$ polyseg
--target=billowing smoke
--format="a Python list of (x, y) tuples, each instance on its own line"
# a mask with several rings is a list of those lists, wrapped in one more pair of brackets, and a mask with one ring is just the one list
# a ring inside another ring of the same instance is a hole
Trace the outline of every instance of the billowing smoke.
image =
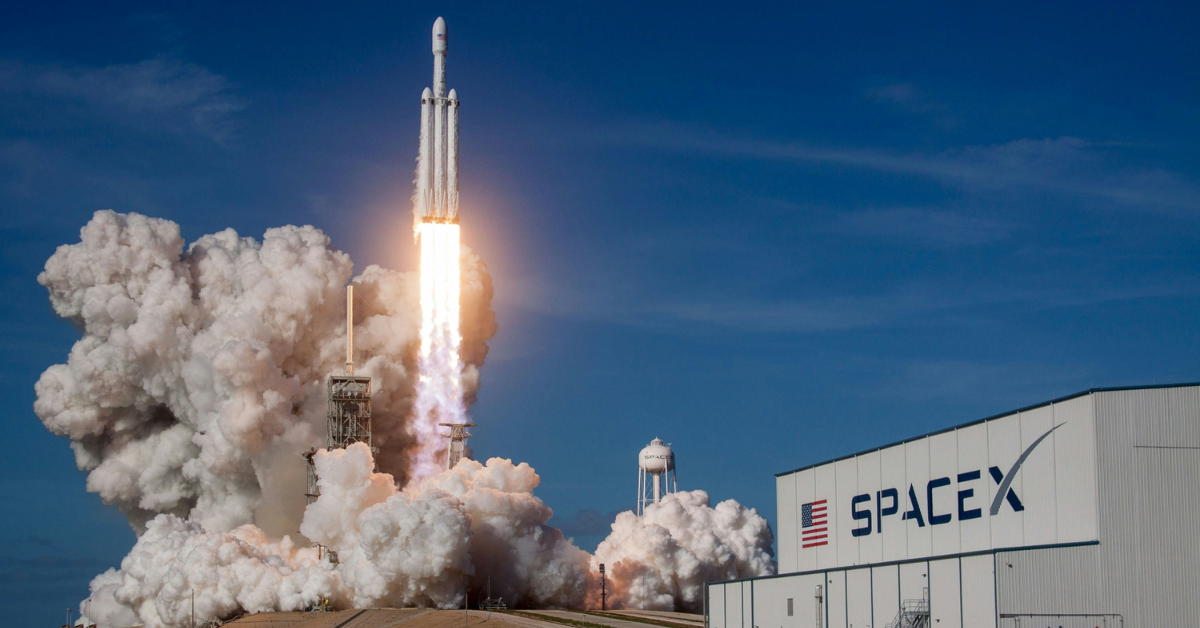
[(586, 595), (589, 555), (564, 539), (558, 530), (545, 525), (552, 511), (532, 493), (540, 479), (529, 466), (495, 458), (483, 465), (469, 459), (418, 486), (399, 491), (390, 475), (372, 472), (374, 463), (367, 445), (358, 442), (345, 449), (318, 452), (315, 459), (322, 496), (307, 508), (300, 531), (339, 555), (338, 565), (320, 558), (316, 547), (296, 548), (289, 537), (274, 541), (252, 524), (213, 534), (199, 525), (166, 513), (153, 518), (118, 571), (105, 572), (92, 582), (92, 597), (82, 605), (100, 626), (121, 626), (142, 623), (149, 627), (187, 625), (194, 593), (197, 617), (229, 617), (242, 612), (305, 610), (325, 600), (337, 607), (430, 606), (445, 608), (461, 607), (466, 589), (482, 590), (489, 575), (494, 581), (493, 591), (511, 604), (540, 607), (580, 607)]
[[(700, 612), (703, 607), (704, 582), (768, 575), (775, 573), (772, 547), (773, 535), (767, 522), (753, 509), (745, 508), (733, 500), (724, 501), (712, 508), (706, 491), (696, 490), (665, 495), (660, 503), (647, 506), (642, 518), (629, 511), (618, 514), (608, 538), (599, 545), (592, 561), (594, 567), (605, 563), (611, 582), (609, 602), (615, 607)], [(591, 604), (599, 606), (598, 593), (592, 592)]]
[[(138, 529), (158, 513), (171, 513), (218, 533), (252, 522), (277, 535), (295, 530), (303, 508), (304, 466), (296, 463), (301, 452), (324, 443), (326, 405), (324, 379), (341, 365), (344, 352), (344, 285), (351, 281), (352, 261), (313, 226), (268, 229), (261, 242), (227, 231), (205, 236), (186, 247), (175, 222), (102, 210), (82, 230), (80, 243), (59, 247), (37, 280), (48, 289), (55, 312), (81, 326), (83, 334), (65, 363), (48, 368), (36, 385), (35, 411), (50, 431), (70, 438), (79, 468), (88, 472), (88, 489), (120, 508)], [(370, 266), (354, 280), (357, 298), (355, 329), (358, 372), (373, 377), (374, 440), (380, 451), (379, 468), (405, 483), (415, 439), (408, 426), (414, 394), (415, 348), (421, 322), (417, 275)], [(465, 394), (473, 399), (488, 340), (496, 329), (490, 308), (491, 288), (485, 265), (465, 248), (462, 255), (462, 317), (475, 323), (464, 327)]]
[[(583, 607), (594, 590), (596, 562), (606, 562), (620, 603), (630, 607), (696, 609), (701, 581), (769, 573), (771, 533), (764, 520), (731, 501), (709, 509), (703, 492), (671, 496), (641, 520), (623, 513), (594, 558), (546, 524), (553, 512), (532, 493), (540, 479), (530, 466), (496, 458), (484, 464), (468, 460), (430, 477), (416, 468), (422, 446), (414, 406), (422, 313), (418, 275), (369, 266), (354, 278), (351, 261), (317, 228), (289, 226), (268, 230), (260, 241), (226, 230), (186, 245), (175, 222), (102, 210), (81, 231), (81, 242), (60, 247), (39, 276), (57, 313), (77, 324), (83, 334), (64, 363), (48, 368), (36, 385), (35, 411), (50, 431), (68, 437), (89, 489), (125, 512), (140, 538), (120, 566), (93, 579), (91, 597), (81, 606), (102, 628), (143, 624), (148, 627), (187, 625), (193, 593), (197, 620), (258, 611), (307, 609), (325, 600), (337, 607), (396, 605), (458, 607), (466, 590), (482, 591), (487, 583), (512, 606)], [(325, 377), (340, 368), (344, 357), (344, 285), (350, 281), (355, 287), (356, 373), (372, 376), (375, 459), (364, 444), (315, 455), (321, 497), (306, 508), (304, 451), (325, 445)], [(460, 257), (461, 391), (466, 405), (474, 400), (494, 323), (490, 277), (482, 261), (463, 246)], [(340, 562), (330, 562), (310, 540), (334, 550)]]

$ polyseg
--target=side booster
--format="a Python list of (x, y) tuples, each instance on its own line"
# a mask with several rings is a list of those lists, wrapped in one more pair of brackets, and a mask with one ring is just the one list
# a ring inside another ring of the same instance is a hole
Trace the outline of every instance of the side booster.
[(420, 144), (419, 148), (415, 215), (418, 223), (457, 223), (459, 204), (458, 179), (458, 100), (456, 90), (452, 89), (446, 94), (446, 58), (448, 51), (448, 32), (444, 19), (440, 17), (434, 23), (432, 33), (432, 50), (434, 57), (434, 70), (433, 89), (426, 88), (422, 95)]

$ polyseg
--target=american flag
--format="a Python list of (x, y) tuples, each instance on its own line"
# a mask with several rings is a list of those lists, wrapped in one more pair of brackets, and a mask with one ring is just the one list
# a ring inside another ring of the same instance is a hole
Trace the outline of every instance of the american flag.
[(442, 40), (440, 39), (445, 39), (445, 34), (443, 33), (437, 33), (437, 39)]
[(828, 545), (828, 534), (826, 504), (826, 500), (821, 500), (810, 503), (802, 504), (802, 548), (806, 548)]

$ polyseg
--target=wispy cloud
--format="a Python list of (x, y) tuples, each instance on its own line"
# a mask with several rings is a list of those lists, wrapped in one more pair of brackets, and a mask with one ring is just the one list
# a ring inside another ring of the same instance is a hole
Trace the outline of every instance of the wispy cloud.
[(1015, 226), (998, 220), (956, 211), (932, 208), (874, 208), (839, 214), (832, 228), (838, 232), (854, 235), (884, 238), (894, 241), (906, 241), (937, 246), (970, 246), (1005, 240), (1013, 231)]
[(528, 282), (511, 291), (504, 300), (513, 306), (549, 316), (684, 333), (725, 329), (735, 333), (806, 333), (931, 324), (976, 324), (984, 318), (1019, 311), (1030, 312), (1097, 305), (1112, 302), (1200, 294), (1200, 281), (1093, 288), (1068, 288), (1032, 285), (973, 285), (968, 287), (925, 284), (912, 284), (873, 294), (821, 296), (798, 299), (766, 299), (728, 295), (705, 297), (672, 297), (626, 285), (624, 289), (587, 291), (574, 287)]
[(947, 106), (931, 97), (911, 83), (901, 82), (871, 87), (866, 90), (867, 97), (874, 101), (898, 108), (910, 113), (930, 116), (942, 127), (950, 129), (958, 126), (961, 122), (959, 117), (952, 114)]
[(604, 143), (707, 154), (731, 158), (786, 162), (822, 163), (930, 178), (949, 186), (972, 192), (1052, 192), (1156, 212), (1193, 214), (1200, 209), (1200, 185), (1179, 173), (1130, 165), (1113, 155), (1123, 147), (1071, 137), (1040, 139), (1020, 139), (1001, 144), (955, 148), (938, 153), (906, 153), (874, 148), (831, 148), (802, 143), (733, 136), (703, 131), (672, 123), (661, 123), (606, 130), (597, 140)]
[(233, 115), (246, 107), (245, 101), (237, 95), (227, 78), (202, 66), (166, 56), (161, 56), (135, 63), (96, 67), (31, 64), (16, 60), (0, 61), (0, 93), (81, 103), (106, 116), (116, 118), (135, 126), (153, 123), (179, 133), (197, 134), (221, 145), (229, 140), (233, 131)]

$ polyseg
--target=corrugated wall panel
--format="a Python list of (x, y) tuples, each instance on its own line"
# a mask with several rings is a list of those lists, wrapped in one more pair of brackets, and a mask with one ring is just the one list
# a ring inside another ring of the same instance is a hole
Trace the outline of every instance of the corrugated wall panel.
[[(813, 628), (817, 627), (816, 616), (818, 607), (815, 595), (817, 586), (823, 584), (824, 572), (796, 577), (794, 591), (794, 611), (799, 625), (803, 628)], [(822, 626), (824, 623), (824, 611), (822, 607), (821, 611), (822, 617)]]
[(797, 559), (797, 516), (796, 483), (797, 474), (790, 474), (776, 478), (777, 488), (777, 525), (775, 529), (779, 552), (778, 557), (778, 565), (779, 573), (791, 573), (799, 570)]
[[(933, 490), (933, 500), (929, 501), (928, 485), (925, 494), (926, 523), (931, 528), (936, 528), (932, 535), (932, 553), (936, 555), (954, 554), (960, 552), (960, 526), (956, 518), (957, 504), (957, 487), (955, 482), (958, 474), (958, 455), (957, 430), (930, 436), (930, 478), (948, 478), (950, 484)], [(937, 517), (947, 519), (944, 523), (938, 524), (934, 522)]]
[(959, 564), (959, 559), (955, 558), (929, 562), (930, 598), (930, 615), (931, 625), (937, 628), (961, 628), (961, 598)]
[[(817, 469), (806, 473), (792, 474), (796, 479), (796, 500), (798, 513), (803, 504), (814, 502), (816, 479), (818, 475)], [(797, 532), (797, 566), (796, 571), (811, 571), (819, 568), (819, 551), (801, 551), (802, 542), (799, 537), (802, 531), (800, 518), (797, 514), (796, 524)], [(832, 473), (832, 465), (825, 465), (830, 471), (830, 478)], [(826, 548), (828, 553), (832, 556), (832, 551)]]
[[(839, 512), (836, 506), (836, 478), (835, 473), (836, 463), (816, 468), (812, 475), (815, 487), (822, 488), (821, 498), (827, 499), (827, 519), (828, 534), (830, 539), (834, 539), (839, 523)], [(832, 542), (827, 545), (815, 547), (816, 568), (826, 568), (838, 566), (837, 544)], [(814, 554), (810, 551), (802, 551), (801, 564), (805, 562), (807, 557)], [(814, 488), (810, 498), (803, 501), (811, 502), (818, 494)]]
[(737, 583), (730, 583), (726, 585), (724, 595), (726, 628), (746, 628), (742, 622), (742, 586), (740, 582)]
[(848, 628), (846, 588), (846, 571), (832, 571), (825, 574), (826, 587), (826, 611), (828, 628)]
[[(808, 606), (803, 606), (804, 602), (800, 585), (803, 577), (796, 576), (792, 577), (768, 578), (753, 581), (754, 591), (754, 618), (756, 626), (775, 628), (807, 628), (813, 624), (813, 614), (810, 601)], [(792, 600), (793, 615), (787, 616), (788, 599)], [(812, 593), (808, 592), (807, 597), (812, 598)], [(805, 613), (804, 608), (811, 609)]]
[(900, 564), (900, 597), (902, 601), (908, 600), (921, 599), (925, 596), (925, 590), (928, 586), (928, 574), (927, 570), (928, 564), (926, 561)]
[(755, 623), (753, 611), (753, 607), (754, 595), (752, 582), (743, 581), (741, 584), (742, 624), (743, 628), (755, 628)]
[[(1200, 387), (1189, 387), (1144, 391), (1130, 391), (1138, 393), (1147, 392), (1154, 394), (1129, 396), (1130, 402), (1141, 405), (1142, 409), (1135, 424), (1135, 445), (1144, 446), (1177, 447), (1200, 447), (1200, 420), (1186, 420), (1186, 417), (1200, 417)], [(1130, 410), (1138, 410), (1135, 406)]]
[(726, 619), (726, 607), (725, 603), (726, 587), (729, 585), (719, 584), (708, 585), (708, 600), (707, 604), (708, 622), (708, 628), (729, 628)]
[[(857, 457), (858, 469), (858, 489), (856, 494), (867, 494), (871, 500), (866, 505), (866, 510), (871, 514), (871, 519), (865, 522), (868, 526), (872, 533), (865, 536), (858, 537), (859, 549), (859, 564), (866, 564), (878, 563), (883, 561), (882, 535), (875, 533), (875, 510), (872, 506), (876, 493), (881, 485), (881, 458), (877, 455)], [(859, 520), (858, 525), (865, 523)]]
[[(1039, 455), (1029, 456), (1013, 484), (1022, 486), (1019, 492), (1025, 503), (1056, 504), (1055, 482), (1055, 458), (1051, 444), (1043, 442), (1044, 452), (1039, 450)], [(1028, 545), (1044, 545), (1058, 542), (1056, 511), (1052, 508), (1027, 509), (1023, 512), (1022, 543)], [(1020, 451), (1024, 450), (1054, 427), (1052, 406), (1044, 406), (1021, 414), (1020, 428), (1022, 441)], [(1056, 436), (1052, 434), (1047, 438), (1052, 439)]]
[(968, 511), (979, 509), (980, 515), (972, 519), (963, 520), (956, 511), (955, 521), (959, 528), (961, 552), (974, 552), (990, 548), (990, 516), (984, 516), (993, 492), (993, 481), (987, 471), (988, 463), (988, 426), (983, 423), (956, 430), (957, 435), (958, 459), (957, 474), (980, 472), (980, 478), (955, 484), (959, 491), (970, 491), (969, 495), (964, 494), (962, 509)]
[(858, 538), (853, 536), (853, 529), (856, 522), (850, 518), (851, 499), (858, 493), (857, 461), (854, 457), (836, 462), (833, 466), (836, 474), (835, 497), (828, 510), (830, 521), (830, 528), (829, 532), (833, 547), (837, 552), (837, 565), (853, 565), (859, 562)]
[(1101, 566), (1099, 545), (1026, 550), (996, 553), (996, 564), (1000, 613), (1102, 613), (1121, 612), (1105, 600), (1099, 576)]
[(874, 619), (871, 626), (885, 626), (895, 618), (899, 609), (899, 565), (889, 565), (888, 566), (872, 568), (873, 592), (873, 607)]
[(1200, 624), (1200, 544), (1196, 541), (1200, 532), (1200, 492), (1194, 488), (1200, 480), (1200, 449), (1156, 448), (1136, 448), (1135, 457), (1139, 477), (1138, 510), (1143, 516), (1139, 538), (1141, 564), (1139, 593), (1142, 603), (1142, 624), (1148, 626), (1180, 626)]
[(861, 627), (872, 625), (872, 597), (871, 593), (872, 585), (871, 568), (862, 568), (847, 571), (847, 593), (848, 597), (847, 612), (848, 623), (850, 626)]
[(1092, 396), (1095, 404), (1096, 425), (1098, 481), (1100, 557), (1099, 574), (1101, 592), (1114, 612), (1122, 613), (1131, 621), (1130, 628), (1136, 628), (1139, 604), (1136, 581), (1140, 566), (1136, 536), (1140, 514), (1136, 510), (1136, 470), (1134, 466), (1132, 445), (1135, 428), (1130, 419), (1127, 404), (1130, 400), (1126, 391), (1100, 393)]
[(1101, 392), (1096, 396), (1101, 554), (1101, 588), (1106, 601), (1126, 617), (1127, 626), (1196, 625), (1200, 620), (1200, 607), (1195, 582), (1200, 579), (1200, 536), (1192, 516), (1200, 499), (1199, 472), (1190, 460), (1200, 452), (1200, 387)]
[(995, 605), (994, 554), (961, 557), (960, 563), (963, 628), (995, 628), (997, 615)]
[[(1056, 431), (1053, 437), (1053, 455), (1057, 463), (1055, 484), (1060, 513), (1057, 519), (1057, 531), (1056, 538), (1060, 541), (1075, 541), (1081, 539), (1098, 539), (1098, 490), (1095, 470), (1096, 450), (1095, 420), (1092, 415), (1094, 406), (1093, 397), (1089, 395), (1054, 405), (1054, 426), (1070, 421), (1072, 432), (1068, 435)], [(1091, 513), (1090, 517), (1074, 516), (1070, 513)], [(1079, 467), (1092, 466), (1085, 472), (1078, 472)]]
[(906, 448), (902, 446), (889, 448), (880, 452), (882, 478), (887, 478), (892, 485), (898, 488), (898, 512), (877, 522), (883, 547), (883, 561), (891, 561), (903, 559), (908, 556), (907, 535), (907, 525), (901, 518), (907, 507), (907, 495), (904, 490), (908, 485), (906, 463)]
[[(912, 507), (923, 509), (925, 485), (929, 477), (930, 460), (929, 439), (919, 439), (905, 444), (906, 463), (909, 486), (912, 490), (912, 496), (903, 486), (899, 490), (901, 504), (899, 512), (904, 513)], [(923, 525), (917, 526), (905, 521), (903, 526), (907, 532), (907, 557), (916, 556), (928, 556), (932, 550), (931, 528), (927, 520)], [(914, 485), (914, 478), (922, 478), (920, 482)], [(915, 496), (916, 500), (914, 505), (910, 499)]]

